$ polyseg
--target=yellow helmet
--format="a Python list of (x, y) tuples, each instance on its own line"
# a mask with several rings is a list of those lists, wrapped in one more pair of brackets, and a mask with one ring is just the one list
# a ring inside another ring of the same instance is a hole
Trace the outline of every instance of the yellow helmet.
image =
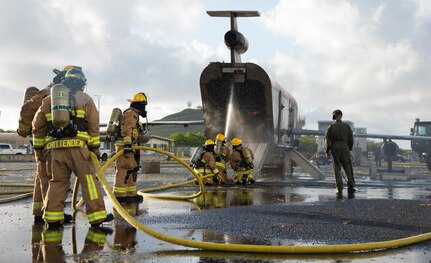
[(237, 146), (242, 144), (242, 140), (236, 137), (234, 137), (231, 141), (231, 145), (233, 146)]
[(139, 102), (147, 104), (145, 103), (147, 103), (147, 99), (146, 95), (142, 92), (139, 92), (134, 95), (132, 99), (128, 99), (129, 102)]
[(216, 135), (216, 140), (221, 141), (225, 141), (226, 139), (224, 134), (220, 133)]
[(205, 141), (205, 146), (211, 145), (215, 145), (215, 142), (211, 139), (209, 139)]

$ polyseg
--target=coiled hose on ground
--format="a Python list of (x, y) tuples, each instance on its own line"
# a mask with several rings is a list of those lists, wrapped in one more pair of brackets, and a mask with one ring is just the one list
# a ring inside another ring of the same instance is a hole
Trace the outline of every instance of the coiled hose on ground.
[[(326, 245), (306, 246), (308, 245), (292, 246), (279, 246), (261, 245), (239, 244), (228, 244), (190, 240), (167, 235), (154, 230), (146, 226), (134, 218), (118, 203), (109, 186), (104, 175), (105, 170), (124, 152), (120, 150), (101, 168), (94, 154), (92, 156), (93, 160), (97, 166), (97, 175), (114, 207), (121, 216), (129, 223), (136, 228), (155, 238), (178, 245), (206, 250), (237, 252), (268, 253), (304, 253), (308, 254), (323, 253), (338, 253), (361, 252), (380, 250), (410, 245), (431, 239), (431, 233), (426, 233), (410, 237), (388, 241), (364, 243), (352, 244)], [(169, 188), (197, 181), (200, 189), (196, 194), (189, 196), (175, 196), (151, 195), (154, 197), (168, 199), (189, 199), (197, 197), (204, 191), (204, 188), (201, 177), (193, 171), (189, 165), (179, 158), (168, 152), (159, 149), (143, 146), (134, 146), (133, 150), (145, 150), (158, 152), (163, 154), (169, 156), (183, 165), (192, 173), (195, 179), (179, 184), (169, 186)], [(166, 189), (166, 187), (162, 187), (138, 191), (141, 194), (145, 194), (151, 190), (157, 190)]]

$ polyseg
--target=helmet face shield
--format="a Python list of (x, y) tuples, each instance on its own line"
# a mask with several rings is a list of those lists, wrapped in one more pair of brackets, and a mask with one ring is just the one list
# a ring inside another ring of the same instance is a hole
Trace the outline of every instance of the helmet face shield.
[(76, 68), (72, 68), (66, 72), (63, 80), (62, 83), (70, 89), (73, 90), (79, 90), (83, 91), (86, 84), (86, 78), (84, 74), (80, 69)]

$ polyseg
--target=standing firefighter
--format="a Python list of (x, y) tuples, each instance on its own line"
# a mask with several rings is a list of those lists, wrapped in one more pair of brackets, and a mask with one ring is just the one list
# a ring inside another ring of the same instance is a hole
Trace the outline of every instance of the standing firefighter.
[[(49, 181), (51, 178), (50, 165), (48, 152), (44, 151), (44, 146), (49, 138), (39, 137), (33, 137), (33, 145), (35, 150), (36, 168), (36, 173), (33, 196), (33, 214), (35, 223), (39, 223), (44, 222), (42, 218), (43, 213), (42, 209), (43, 205), (43, 201), (46, 195), (48, 189)], [(68, 65), (61, 71), (54, 69), (55, 76), (50, 84), (43, 89), (39, 90), (34, 87), (27, 88), (23, 105), (20, 112), (19, 125), (17, 132), (20, 136), (25, 137), (31, 135), (31, 129), (32, 121), (38, 109), (41, 105), (44, 98), (50, 95), (51, 86), (60, 83), (66, 72), (74, 67), (79, 68), (79, 67)], [(70, 222), (72, 219), (72, 215), (65, 214), (65, 222)]]
[(230, 164), (235, 173), (234, 182), (236, 184), (247, 184), (245, 183), (254, 184), (253, 171), (254, 166), (253, 163), (254, 159), (254, 155), (252, 151), (247, 147), (243, 147), (241, 139), (234, 137), (231, 141), (231, 146), (232, 144), (233, 151), (231, 155)]
[(116, 153), (124, 149), (123, 155), (122, 155), (116, 159), (116, 167), (115, 180), (113, 190), (114, 194), (119, 202), (122, 203), (141, 202), (143, 201), (143, 197), (137, 194), (137, 174), (139, 169), (139, 165), (138, 163), (140, 155), (139, 149), (135, 153), (132, 149), (132, 145), (138, 145), (141, 137), (140, 131), (142, 128), (139, 122), (139, 115), (146, 119), (147, 115), (146, 109), (147, 101), (147, 96), (141, 92), (135, 94), (132, 99), (127, 101), (131, 102), (130, 107), (123, 112), (120, 125), (120, 135), (115, 142)]
[(44, 201), (44, 212), (43, 217), (47, 223), (49, 228), (56, 228), (61, 227), (64, 220), (64, 204), (70, 184), (70, 178), (72, 171), (79, 180), (82, 191), (82, 196), (85, 202), (87, 217), (92, 227), (99, 227), (101, 223), (111, 221), (114, 216), (106, 212), (101, 186), (95, 175), (96, 171), (90, 155), (90, 151), (100, 156), (99, 148), (100, 144), (99, 137), (99, 115), (95, 105), (90, 96), (83, 92), (86, 82), (85, 76), (81, 70), (74, 68), (66, 72), (62, 84), (54, 85), (51, 90), (51, 95), (44, 99), (33, 121), (33, 131), (35, 137), (42, 138), (48, 134), (53, 139), (45, 145), (45, 150), (51, 151), (52, 165), (52, 178), (49, 183), (47, 195)]
[(335, 110), (333, 113), (332, 119), (336, 121), (330, 125), (327, 130), (325, 137), (327, 158), (333, 157), (333, 168), (335, 176), (337, 192), (338, 195), (342, 195), (343, 185), (341, 171), (342, 166), (347, 176), (348, 192), (349, 194), (353, 194), (355, 191), (355, 182), (353, 174), (352, 158), (351, 157), (350, 151), (352, 151), (353, 143), (353, 134), (352, 130), (349, 125), (341, 121), (343, 115), (341, 110)]
[(226, 145), (226, 139), (224, 134), (220, 133), (216, 135), (215, 148), (215, 156), (216, 164), (218, 168), (219, 172), (217, 179), (219, 184), (223, 184), (226, 183), (227, 179), (226, 170), (226, 164), (229, 162), (230, 158), (230, 152), (227, 146)]
[[(207, 139), (209, 140), (206, 140), (204, 145), (203, 152), (200, 153), (199, 158), (194, 166), (194, 171), (200, 175), (202, 177), (208, 175), (212, 175), (215, 177), (217, 177), (219, 173), (214, 156), (214, 150), (215, 142), (211, 139)], [(203, 179), (203, 183), (206, 184), (213, 184), (214, 182), (213, 177), (211, 177)], [(199, 152), (197, 153), (194, 154), (199, 154)]]

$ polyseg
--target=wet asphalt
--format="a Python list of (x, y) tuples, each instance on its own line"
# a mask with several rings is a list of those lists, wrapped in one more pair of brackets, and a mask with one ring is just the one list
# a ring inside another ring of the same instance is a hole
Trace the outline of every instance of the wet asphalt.
[[(260, 178), (252, 185), (237, 185), (209, 186), (201, 197), (185, 202), (179, 202), (145, 198), (144, 203), (127, 205), (127, 209), (137, 220), (154, 229), (164, 233), (189, 239), (216, 242), (245, 244), (288, 245), (348, 244), (391, 240), (431, 232), (431, 174), (422, 167), (416, 168), (416, 176), (407, 180), (385, 180), (370, 178), (366, 168), (355, 168), (358, 192), (353, 196), (348, 196), (346, 190), (344, 196), (336, 196), (333, 186), (334, 182), (330, 167), (321, 167), (327, 175), (326, 180), (314, 180), (299, 169), (289, 178), (272, 177)], [(106, 243), (94, 251), (85, 251), (85, 236), (89, 230), (85, 215), (78, 214), (74, 224), (65, 226), (62, 247), (63, 253), (58, 257), (54, 257), (52, 262), (255, 262), (388, 262), (431, 262), (431, 242), (427, 241), (412, 246), (384, 251), (363, 253), (327, 255), (276, 255), (203, 251), (170, 244), (153, 238), (133, 228), (116, 214), (116, 220), (106, 225), (113, 230), (113, 234), (108, 235)], [(44, 262), (35, 260), (34, 247), (40, 244), (39, 251), (43, 246), (43, 241), (32, 243), (31, 235), (38, 230), (43, 232), (45, 228), (33, 225), (31, 213), (31, 198), (0, 205), (0, 237), (7, 241), (0, 250), (3, 256), (0, 262)], [(190, 176), (184, 168), (171, 164), (162, 166), (160, 174), (139, 175), (139, 190), (183, 181)], [(31, 183), (34, 175), (33, 163), (19, 164), (7, 163), (0, 168), (0, 183)], [(190, 194), (198, 189), (194, 184), (184, 187), (163, 191), (162, 194), (183, 195)], [(128, 229), (126, 241), (118, 239), (122, 228)], [(108, 181), (112, 183), (113, 170), (107, 170)], [(66, 207), (66, 212), (71, 212), (69, 196)], [(106, 199), (108, 210), (113, 211), (110, 201)], [(114, 249), (125, 245), (127, 249)], [(73, 230), (78, 238), (73, 239)]]

